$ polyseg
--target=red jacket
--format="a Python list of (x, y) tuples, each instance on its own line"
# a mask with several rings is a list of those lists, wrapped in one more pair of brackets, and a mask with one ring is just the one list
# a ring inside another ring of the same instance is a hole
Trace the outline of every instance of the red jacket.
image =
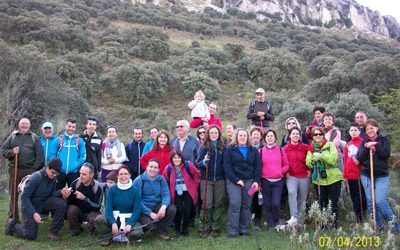
[(211, 114), (210, 115), (210, 119), (208, 120), (208, 124), (211, 125), (217, 125), (220, 129), (222, 133), (222, 124), (220, 120), (221, 119), (216, 118), (215, 115)]
[(358, 150), (358, 148), (364, 139), (360, 137), (357, 137), (348, 142), (345, 148), (344, 155), (344, 160), (343, 177), (346, 179), (358, 179), (360, 178), (361, 168), (361, 164), (357, 165), (354, 161), (354, 158), (356, 158)]
[(150, 159), (155, 158), (159, 160), (160, 162), (160, 169), (159, 173), (162, 174), (164, 170), (164, 168), (168, 165), (170, 161), (169, 156), (170, 158), (170, 151), (168, 147), (166, 146), (163, 147), (165, 148), (157, 147), (159, 148), (155, 151), (151, 150), (149, 151), (140, 158), (140, 163), (143, 169), (145, 169), (147, 168), (147, 164)]
[[(193, 205), (197, 203), (198, 195), (198, 187), (200, 179), (200, 173), (198, 169), (189, 161), (188, 162), (190, 171), (193, 178), (191, 177), (189, 173), (187, 173), (185, 168), (182, 163), (181, 170), (182, 176), (184, 180), (187, 190), (193, 201)], [(169, 187), (171, 198), (171, 203), (174, 203), (175, 194), (176, 174), (175, 167), (171, 165), (173, 164), (168, 164), (168, 165), (165, 169), (164, 168), (163, 175), (169, 185)], [(168, 168), (170, 168), (170, 176), (168, 173)]]
[(287, 145), (282, 148), (285, 152), (287, 156), (289, 163), (289, 172), (290, 176), (296, 177), (299, 178), (304, 178), (308, 176), (308, 172), (309, 170), (306, 164), (306, 157), (308, 149), (308, 145), (304, 144), (300, 140), (299, 143), (295, 145), (290, 142), (292, 141), (289, 141)]

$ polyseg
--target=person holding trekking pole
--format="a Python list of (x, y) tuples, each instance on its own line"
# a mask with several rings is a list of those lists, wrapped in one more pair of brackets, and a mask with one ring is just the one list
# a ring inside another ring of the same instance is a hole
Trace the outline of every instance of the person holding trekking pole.
[(265, 100), (265, 90), (259, 87), (256, 91), (256, 99), (252, 101), (249, 105), (248, 111), (247, 114), (247, 119), (251, 120), (251, 125), (254, 126), (260, 127), (263, 132), (264, 132), (264, 130), (270, 126), (270, 121), (271, 123), (274, 119), (274, 115), (272, 109), (272, 105), (271, 101), (269, 101)]
[(313, 127), (311, 130), (313, 140), (309, 146), (306, 158), (306, 165), (311, 169), (313, 169), (312, 177), (312, 181), (315, 187), (318, 197), (320, 209), (326, 208), (331, 200), (332, 212), (335, 216), (333, 226), (337, 228), (338, 215), (338, 202), (341, 191), (341, 183), (343, 179), (342, 173), (338, 167), (337, 161), (338, 157), (337, 150), (333, 142), (327, 141), (324, 137), (324, 131), (322, 127)]
[(376, 224), (376, 232), (382, 231), (383, 226), (381, 220), (381, 214), (385, 220), (392, 223), (392, 227), (391, 229), (392, 233), (399, 233), (399, 225), (387, 199), (389, 187), (389, 168), (388, 161), (391, 149), (389, 140), (380, 134), (379, 125), (377, 121), (373, 119), (369, 119), (366, 123), (366, 137), (358, 148), (357, 159), (362, 166), (361, 169), (361, 181), (365, 191), (368, 212), (372, 214), (374, 209), (377, 212), (373, 219)]
[(19, 184), (24, 176), (31, 174), (40, 168), (44, 161), (44, 155), (42, 146), (37, 135), (30, 131), (31, 124), (29, 119), (23, 117), (18, 123), (18, 129), (12, 132), (10, 136), (3, 142), (1, 149), (3, 157), (9, 160), (8, 166), (9, 180), (8, 188), (10, 193), (9, 211), (8, 212), (7, 218), (19, 221), (18, 204), (18, 192), (16, 192), (17, 185)]
[(204, 205), (203, 210), (202, 226), (199, 231), (201, 237), (206, 237), (208, 234), (213, 237), (219, 236), (225, 197), (226, 193), (225, 186), (225, 175), (223, 167), (223, 155), (225, 148), (222, 138), (221, 130), (218, 125), (211, 125), (206, 132), (204, 145), (200, 149), (197, 164), (200, 170), (200, 184), (201, 196)]
[[(226, 184), (229, 197), (228, 220), (228, 236), (233, 238), (239, 235), (249, 235), (250, 212), (250, 208), (253, 194), (259, 189), (259, 185), (261, 173), (261, 158), (256, 148), (251, 145), (250, 135), (246, 129), (239, 128), (235, 136), (233, 143), (225, 150), (224, 157), (224, 169), (226, 176)], [(249, 190), (251, 190), (251, 195), (247, 195)]]

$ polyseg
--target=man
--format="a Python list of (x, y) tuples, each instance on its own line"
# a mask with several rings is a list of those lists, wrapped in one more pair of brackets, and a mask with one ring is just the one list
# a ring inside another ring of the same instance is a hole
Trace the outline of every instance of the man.
[(143, 154), (143, 151), (145, 144), (143, 141), (143, 130), (140, 128), (134, 128), (133, 131), (133, 141), (125, 146), (126, 156), (127, 154), (128, 159), (129, 160), (123, 163), (130, 167), (131, 175), (132, 180), (133, 180), (138, 176), (143, 173), (143, 171), (140, 165), (140, 161), (139, 160)]
[(50, 240), (58, 240), (61, 238), (58, 234), (62, 227), (64, 222), (64, 218), (67, 205), (65, 201), (60, 198), (61, 193), (59, 189), (56, 192), (56, 178), (57, 174), (61, 169), (62, 162), (57, 158), (52, 158), (45, 167), (30, 176), (23, 191), (21, 200), (22, 208), (23, 224), (17, 223), (17, 220), (9, 219), (6, 228), (6, 233), (10, 235), (14, 234), (24, 239), (33, 240), (37, 239), (38, 225), (43, 223), (43, 221), (40, 214), (52, 212), (52, 222), (48, 230), (48, 236)]
[(314, 119), (306, 128), (306, 135), (307, 139), (311, 140), (312, 139), (311, 130), (314, 126), (323, 126), (323, 117), (325, 113), (325, 108), (322, 106), (315, 106), (313, 109)]
[(355, 114), (355, 122), (358, 124), (360, 133), (360, 137), (364, 139), (365, 139), (366, 135), (365, 125), (368, 119), (367, 115), (362, 111), (360, 111)]
[(86, 151), (85, 144), (82, 138), (81, 138), (75, 134), (77, 121), (74, 119), (68, 119), (65, 126), (65, 132), (60, 138), (60, 148), (58, 153), (58, 157), (60, 158), (63, 163), (61, 172), (57, 178), (57, 189), (60, 189), (64, 187), (66, 183), (70, 186), (73, 181), (79, 177), (79, 169), (85, 161), (86, 157)]
[(58, 137), (54, 135), (53, 128), (53, 124), (50, 122), (45, 122), (42, 126), (42, 136), (40, 136), (40, 140), (44, 153), (44, 165), (48, 165), (47, 164), (51, 159), (56, 158), (59, 147), (59, 139)]
[(94, 172), (94, 177), (97, 181), (98, 175), (98, 174), (101, 170), (102, 145), (102, 139), (100, 135), (96, 132), (97, 124), (98, 121), (96, 117), (92, 116), (88, 116), (86, 122), (85, 127), (86, 125), (86, 129), (83, 134), (79, 136), (84, 140), (85, 144), (86, 152), (86, 162), (92, 163), (94, 167), (95, 171)]
[(136, 178), (133, 184), (138, 190), (141, 190), (141, 200), (142, 212), (138, 222), (143, 225), (150, 223), (151, 221), (158, 220), (160, 221), (156, 232), (161, 239), (168, 240), (167, 229), (172, 223), (175, 217), (176, 211), (176, 206), (170, 203), (170, 195), (168, 185), (163, 176), (159, 175), (160, 165), (159, 161), (154, 158), (149, 160), (146, 170), (142, 175)]
[(214, 103), (210, 103), (209, 106), (210, 119), (208, 121), (208, 126), (211, 125), (217, 125), (220, 129), (222, 133), (222, 125), (221, 120), (215, 117), (215, 113), (217, 112), (217, 105)]
[(81, 230), (80, 222), (84, 221), (88, 222), (88, 230), (90, 235), (94, 235), (96, 217), (101, 214), (100, 211), (103, 194), (103, 189), (94, 178), (94, 174), (95, 170), (93, 165), (90, 163), (84, 163), (79, 171), (80, 175), (79, 178), (72, 182), (71, 187), (72, 189), (69, 193), (68, 189), (64, 195), (68, 197), (67, 219), (69, 223), (70, 236), (77, 236)]
[(247, 118), (251, 120), (251, 124), (258, 127), (267, 128), (270, 126), (270, 121), (271, 123), (274, 119), (274, 115), (272, 109), (272, 105), (270, 101), (265, 100), (265, 93), (264, 89), (260, 88), (259, 87), (256, 91), (256, 99), (251, 102), (248, 109)]
[[(8, 218), (13, 218), (19, 221), (18, 206), (18, 193), (14, 195), (13, 191), (21, 181), (24, 176), (31, 174), (42, 166), (44, 159), (42, 146), (37, 135), (30, 131), (31, 124), (29, 119), (23, 117), (18, 124), (18, 130), (14, 131), (5, 141), (2, 146), (2, 154), (4, 158), (8, 159), (9, 163), (8, 162), (9, 183), (8, 188), (10, 192), (10, 196)], [(18, 156), (17, 166), (16, 183), (14, 183), (15, 160)]]
[(172, 146), (176, 149), (182, 152), (183, 155), (185, 160), (190, 161), (195, 164), (197, 160), (198, 154), (199, 143), (196, 137), (189, 135), (189, 122), (186, 120), (179, 120), (177, 123), (176, 128), (177, 136), (174, 137), (171, 142), (172, 142)]
[(155, 127), (151, 127), (153, 128), (150, 128), (149, 133), (150, 131), (150, 140), (146, 143), (144, 148), (143, 151), (142, 155), (143, 155), (149, 151), (152, 147), (154, 143), (154, 139), (155, 141), (159, 131), (159, 129)]

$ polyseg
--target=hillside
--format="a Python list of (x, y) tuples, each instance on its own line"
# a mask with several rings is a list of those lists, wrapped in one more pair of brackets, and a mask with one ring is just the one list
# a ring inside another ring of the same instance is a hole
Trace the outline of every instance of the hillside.
[(56, 131), (61, 130), (66, 117), (75, 116), (82, 122), (86, 114), (94, 114), (100, 117), (102, 129), (109, 123), (116, 124), (123, 139), (128, 140), (130, 129), (135, 126), (149, 127), (155, 125), (172, 131), (176, 119), (189, 118), (190, 112), (185, 106), (196, 90), (202, 89), (206, 92), (208, 101), (216, 99), (220, 107), (220, 116), (224, 122), (232, 121), (246, 127), (245, 111), (256, 87), (265, 87), (274, 104), (274, 110), (277, 116), (274, 127), (278, 128), (288, 116), (297, 116), (303, 124), (312, 119), (310, 110), (317, 103), (324, 105), (339, 117), (338, 125), (345, 129), (356, 110), (363, 109), (372, 117), (383, 119), (383, 114), (373, 105), (378, 101), (376, 93), (399, 87), (400, 77), (400, 45), (395, 40), (374, 38), (359, 32), (334, 30), (315, 30), (272, 19), (259, 20), (251, 13), (238, 10), (222, 13), (206, 7), (203, 12), (191, 12), (179, 5), (159, 6), (114, 0), (46, 0), (10, 1), (0, 3), (0, 50), (2, 55), (0, 63), (0, 80), (2, 95), (6, 97), (0, 103), (0, 109), (3, 113), (1, 135), (5, 136), (20, 117), (25, 116), (32, 118), (35, 129), (46, 119), (56, 123)]

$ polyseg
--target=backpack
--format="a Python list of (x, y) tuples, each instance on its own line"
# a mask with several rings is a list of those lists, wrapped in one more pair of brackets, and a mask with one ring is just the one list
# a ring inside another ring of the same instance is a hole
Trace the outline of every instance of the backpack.
[[(266, 104), (267, 110), (268, 112), (271, 108), (271, 102), (266, 100), (263, 102)], [(256, 105), (256, 100), (253, 100), (250, 105), (252, 111), (254, 111), (255, 103)]]
[[(184, 161), (184, 167), (187, 173), (189, 174), (192, 179), (193, 179), (193, 175), (190, 170), (189, 165), (187, 161)], [(168, 175), (169, 179), (171, 174), (172, 169), (169, 165), (167, 168)]]
[[(63, 135), (60, 135), (59, 138), (59, 142), (60, 146), (58, 152), (60, 152), (64, 146), (64, 140)], [(79, 153), (79, 144), (80, 138), (76, 133), (75, 136), (75, 141), (76, 149)]]
[[(24, 176), (21, 181), (18, 185), (17, 192), (19, 193), (23, 193), (24, 190), (26, 185), (30, 178), (34, 173), (33, 174)], [(35, 171), (37, 172), (38, 172), (38, 173), (40, 177), (40, 181), (41, 181), (42, 175), (40, 171)]]
[[(97, 180), (93, 179), (94, 183), (93, 187), (92, 185), (92, 190), (94, 194), (96, 194), (98, 190), (99, 186), (99, 182)], [(78, 178), (76, 183), (75, 186), (75, 190), (77, 190), (81, 184), (82, 182), (80, 178)]]

